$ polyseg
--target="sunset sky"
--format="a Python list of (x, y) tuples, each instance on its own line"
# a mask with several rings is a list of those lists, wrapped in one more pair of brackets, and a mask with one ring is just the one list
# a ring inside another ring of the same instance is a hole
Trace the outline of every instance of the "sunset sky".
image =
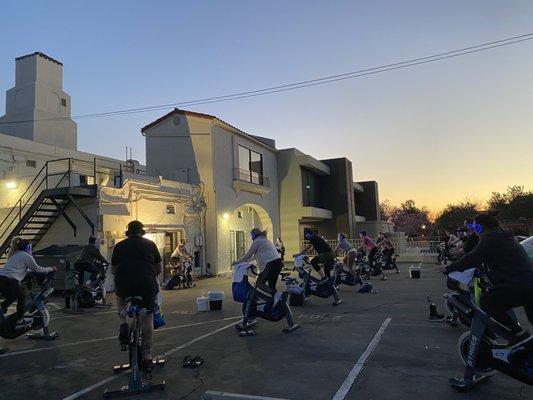
[[(72, 96), (73, 115), (169, 103), (257, 89), (377, 66), (533, 32), (533, 2), (529, 1), (299, 1), (156, 1), (95, 1), (5, 1), (0, 4), (0, 115), (5, 103), (3, 92), (14, 85), (14, 57), (40, 50), (64, 63), (64, 89)], [(279, 148), (296, 147), (318, 158), (346, 157), (352, 159), (356, 180), (378, 180), (381, 198), (397, 203), (409, 198), (436, 211), (450, 202), (468, 199), (485, 200), (492, 191), (504, 191), (508, 185), (523, 185), (533, 190), (533, 40), (461, 57), (294, 91), (220, 103), (207, 104), (187, 109), (212, 114), (249, 133), (275, 138)], [(162, 110), (129, 115), (78, 120), (79, 149), (124, 159), (126, 145), (133, 147), (133, 156), (144, 162), (144, 142), (140, 128), (168, 111)]]

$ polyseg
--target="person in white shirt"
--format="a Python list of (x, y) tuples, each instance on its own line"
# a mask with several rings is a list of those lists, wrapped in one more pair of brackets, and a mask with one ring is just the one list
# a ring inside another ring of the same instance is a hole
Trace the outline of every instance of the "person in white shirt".
[(23, 319), (25, 311), (25, 290), (20, 284), (29, 271), (40, 273), (49, 273), (58, 269), (54, 267), (40, 267), (36, 262), (32, 255), (32, 248), (31, 243), (27, 240), (19, 238), (15, 238), (12, 242), (10, 251), (7, 262), (0, 270), (0, 294), (5, 300), (0, 304), (5, 315), (9, 307), (16, 299), (17, 303), (17, 312), (16, 310), (17, 320), (16, 325), (19, 327), (29, 323)]
[(258, 279), (258, 285), (264, 284), (266, 283), (271, 290), (275, 291), (279, 275), (284, 265), (280, 255), (271, 241), (267, 237), (267, 232), (263, 231), (259, 228), (253, 228), (250, 234), (253, 241), (249, 249), (242, 258), (233, 262), (232, 265), (236, 265), (241, 263), (250, 261), (253, 258), (255, 258), (260, 272)]

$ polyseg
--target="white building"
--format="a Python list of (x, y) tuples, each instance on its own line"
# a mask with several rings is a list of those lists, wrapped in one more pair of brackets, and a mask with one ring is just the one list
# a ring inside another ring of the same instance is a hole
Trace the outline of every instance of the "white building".
[[(12, 238), (19, 235), (31, 240), (37, 250), (52, 245), (86, 244), (89, 236), (94, 235), (99, 238), (102, 253), (109, 258), (114, 244), (123, 238), (127, 223), (136, 218), (145, 224), (148, 236), (155, 241), (162, 255), (168, 258), (182, 237), (189, 240), (189, 251), (197, 254), (198, 262), (195, 273), (200, 274), (203, 260), (203, 217), (205, 205), (200, 186), (146, 175), (143, 166), (132, 160), (124, 161), (82, 152), (76, 150), (76, 125), (70, 118), (70, 98), (62, 90), (61, 63), (41, 53), (18, 58), (16, 64), (16, 86), (7, 93), (6, 114), (0, 122), (0, 258), (4, 256)], [(64, 109), (52, 107), (53, 93), (69, 101)], [(27, 123), (6, 123), (20, 120), (19, 118), (37, 119)], [(24, 103), (17, 94), (23, 92)], [(45, 120), (59, 115), (61, 119)]]
[(205, 217), (206, 229), (206, 260), (212, 268), (212, 272), (221, 273), (230, 269), (231, 262), (243, 255), (250, 243), (249, 231), (255, 226), (267, 230), (269, 237), (273, 238), (279, 235), (279, 202), (277, 168), (277, 152), (274, 141), (247, 134), (214, 116), (176, 109), (141, 129), (146, 139), (147, 174), (201, 185), (207, 205)]

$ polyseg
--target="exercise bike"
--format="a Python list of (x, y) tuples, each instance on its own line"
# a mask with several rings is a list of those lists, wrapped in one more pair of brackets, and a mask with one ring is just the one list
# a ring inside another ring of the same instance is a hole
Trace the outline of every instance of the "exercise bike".
[(70, 294), (65, 297), (65, 312), (79, 313), (83, 312), (83, 309), (94, 307), (103, 307), (108, 308), (112, 306), (112, 303), (107, 303), (106, 298), (107, 293), (104, 285), (108, 268), (108, 264), (94, 260), (93, 263), (98, 269), (98, 273), (96, 279), (90, 282), (85, 281), (85, 271), (77, 271), (76, 268), (73, 278), (76, 283), (76, 287), (73, 293)]
[(307, 256), (301, 255), (294, 258), (294, 268), (298, 273), (299, 278), (303, 280), (299, 283), (304, 290), (304, 295), (307, 300), (311, 294), (321, 298), (326, 298), (333, 297), (334, 301), (332, 305), (336, 306), (342, 303), (342, 298), (341, 300), (335, 284), (336, 277), (334, 276), (321, 280), (311, 274), (312, 266)]
[(398, 269), (396, 261), (399, 255), (397, 254), (393, 254), (389, 256), (385, 255), (381, 249), (376, 255), (376, 257), (375, 264), (380, 265), (382, 270), (395, 270), (398, 275), (399, 273), (399, 269)]
[(344, 268), (344, 263), (337, 260), (333, 266), (333, 275), (335, 279), (335, 285), (339, 286), (340, 284), (344, 284), (350, 286), (362, 285), (364, 282), (360, 275), (356, 273), (356, 277), (348, 270)]
[[(146, 382), (152, 379), (151, 371), (142, 371), (141, 365), (143, 360), (142, 337), (140, 326), (140, 317), (147, 314), (147, 309), (141, 306), (142, 301), (142, 297), (128, 297), (125, 299), (129, 306), (127, 312), (128, 317), (133, 320), (130, 327), (127, 345), (121, 345), (121, 350), (129, 352), (129, 364), (118, 365), (113, 368), (113, 373), (119, 373), (126, 370), (130, 371), (129, 381), (127, 385), (118, 390), (105, 390), (103, 397), (107, 399), (119, 397), (127, 397), (132, 395), (151, 392), (157, 390), (165, 390), (165, 381), (159, 383), (153, 384)], [(163, 358), (153, 359), (153, 364), (162, 367), (166, 364)]]
[[(533, 385), (533, 336), (530, 336), (516, 343), (512, 342), (516, 339), (510, 329), (493, 319), (479, 307), (479, 301), (481, 290), (480, 279), (481, 273), (476, 269), (471, 286), (471, 296), (470, 305), (473, 311), (473, 317), (470, 330), (462, 334), (458, 341), (458, 348), (460, 356), (465, 365), (464, 378), (449, 378), (449, 384), (458, 391), (467, 391), (488, 380), (492, 375), (485, 375), (495, 369), (511, 377), (529, 385)], [(504, 339), (507, 343), (503, 345), (499, 339)]]
[(292, 312), (288, 303), (289, 295), (293, 292), (293, 288), (298, 292), (298, 281), (294, 278), (290, 277), (290, 273), (280, 273), (282, 282), (286, 283), (284, 292), (277, 292), (264, 284), (260, 284), (256, 278), (255, 286), (249, 283), (249, 272), (258, 277), (255, 265), (243, 263), (236, 267), (236, 275), (241, 276), (242, 274), (241, 288), (245, 288), (241, 296), (240, 300), (245, 300), (243, 306), (243, 318), (242, 323), (235, 326), (241, 336), (253, 336), (256, 332), (252, 329), (256, 322), (256, 318), (261, 318), (273, 322), (277, 322), (285, 318), (287, 322), (287, 327), (282, 330), (285, 333), (289, 333), (299, 328), (300, 325), (294, 323)]
[(195, 287), (196, 286), (193, 282), (192, 273), (193, 264), (194, 265), (192, 257), (188, 257), (183, 263), (182, 267), (177, 267), (173, 265), (169, 268), (167, 266), (167, 270), (171, 271), (171, 276), (166, 280), (162, 286), (162, 288), (166, 290), (170, 290), (181, 287), (183, 289)]
[[(49, 328), (50, 314), (45, 305), (46, 300), (53, 291), (51, 284), (53, 280), (53, 272), (46, 274), (32, 272), (27, 274), (21, 283), (29, 293), (29, 302), (26, 298), (26, 304), (24, 318), (32, 321), (16, 330), (16, 325), (17, 317), (15, 312), (6, 316), (0, 307), (0, 337), (7, 339), (14, 339), (24, 334), (30, 339), (49, 340), (55, 340), (58, 336), (58, 332), (50, 332)], [(34, 283), (40, 287), (40, 291), (35, 294), (32, 290)], [(32, 330), (38, 330), (42, 329), (43, 333), (26, 333)]]

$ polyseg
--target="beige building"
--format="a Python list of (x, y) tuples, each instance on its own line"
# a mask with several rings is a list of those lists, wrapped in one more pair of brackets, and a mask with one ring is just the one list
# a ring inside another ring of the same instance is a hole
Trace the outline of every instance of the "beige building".
[(201, 186), (207, 206), (205, 213), (205, 226), (206, 240), (205, 244), (206, 258), (211, 273), (223, 273), (230, 270), (231, 262), (243, 256), (251, 242), (249, 231), (256, 226), (266, 230), (272, 239), (279, 234), (279, 202), (277, 168), (277, 152), (274, 141), (247, 134), (215, 116), (176, 109), (141, 129), (146, 139), (147, 174), (191, 183)]

